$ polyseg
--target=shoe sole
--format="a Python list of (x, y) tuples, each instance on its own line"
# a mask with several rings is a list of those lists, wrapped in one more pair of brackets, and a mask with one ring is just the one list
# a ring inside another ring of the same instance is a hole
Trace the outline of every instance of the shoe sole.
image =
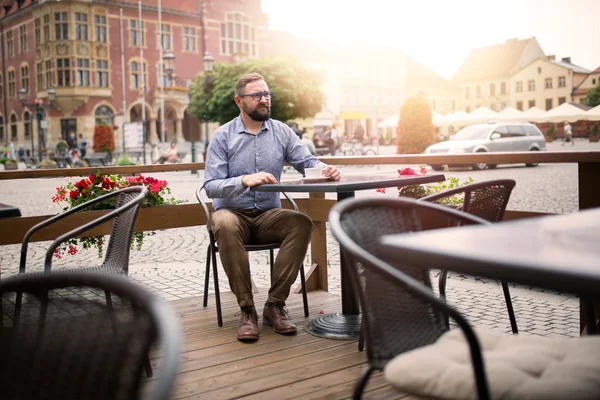
[(275, 329), (275, 328), (271, 322), (263, 316), (263, 324), (267, 326), (272, 327), (274, 332), (281, 334), (288, 334), (295, 333), (297, 332), (297, 328), (295, 327), (288, 330), (283, 331)]
[(236, 336), (238, 340), (243, 341), (255, 341), (259, 339), (259, 337), (258, 335), (254, 336), (255, 335), (251, 335), (247, 336)]

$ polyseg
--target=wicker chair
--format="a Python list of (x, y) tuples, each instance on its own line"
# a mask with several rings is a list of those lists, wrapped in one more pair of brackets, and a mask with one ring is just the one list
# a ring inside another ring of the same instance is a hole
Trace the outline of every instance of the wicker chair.
[[(211, 213), (205, 201), (202, 196), (203, 186), (199, 186), (196, 192), (196, 196), (204, 211), (206, 216), (206, 227), (209, 234), (210, 243), (207, 252), (205, 275), (205, 281), (203, 299), (203, 306), (207, 308), (208, 302), (208, 295), (210, 274), (211, 256), (212, 258), (213, 274), (215, 293), (215, 297), (217, 312), (218, 326), (223, 326), (218, 278), (218, 274), (216, 254), (218, 251), (217, 243), (211, 229)], [(274, 259), (274, 250), (280, 248), (281, 243), (255, 244), (250, 243), (245, 246), (246, 252), (270, 250), (270, 272), (272, 277)], [(300, 269), (300, 274), (305, 318), (309, 316), (308, 300), (306, 286), (304, 264), (302, 263)], [(290, 204), (294, 211), (298, 211), (298, 207), (291, 197), (285, 193), (282, 193)]]
[[(511, 193), (516, 183), (514, 180), (508, 179), (502, 180), (493, 180), (476, 183), (456, 188), (421, 198), (420, 201), (426, 201), (444, 204), (444, 200), (456, 196), (463, 196), (463, 204), (459, 209), (470, 214), (472, 214), (491, 222), (497, 222), (502, 221), (507, 204)], [(513, 308), (508, 283), (505, 281), (501, 281), (502, 287), (513, 334), (518, 332), (518, 328)], [(446, 292), (447, 270), (442, 270), (439, 279), (439, 291), (442, 296), (445, 296)], [(448, 317), (446, 321), (448, 324)]]
[[(158, 380), (152, 382), (152, 392), (146, 397), (157, 400), (169, 398), (178, 364), (182, 335), (179, 321), (170, 306), (146, 290), (121, 276), (68, 270), (50, 273), (32, 273), (15, 275), (0, 281), (0, 292), (2, 320), (0, 327), (0, 358), (4, 367), (0, 376), (0, 390), (3, 399), (19, 399), (23, 400), (44, 398), (87, 399), (140, 399), (142, 368), (151, 345), (159, 338), (158, 356), (163, 360)], [(108, 291), (134, 304), (135, 308), (108, 310), (104, 302), (94, 302), (96, 292)], [(15, 296), (24, 293), (25, 303), (22, 318), (16, 326), (10, 318)], [(49, 312), (46, 316), (41, 313), (40, 298), (48, 300)]]
[[(368, 365), (361, 374), (355, 387), (354, 398), (359, 399), (372, 372), (377, 369), (383, 369), (388, 362), (397, 355), (432, 343), (448, 330), (442, 312), (448, 312), (463, 328), (468, 326), (467, 322), (432, 293), (429, 272), (396, 262), (391, 266), (385, 266), (382, 271), (372, 269), (372, 265), (384, 266), (379, 259), (378, 240), (382, 235), (418, 231), (422, 230), (421, 217), (425, 213), (454, 221), (458, 224), (490, 224), (483, 219), (439, 205), (402, 198), (392, 199), (377, 199), (369, 198), (348, 200), (335, 204), (329, 216), (330, 226), (333, 234), (338, 241), (357, 294), (360, 298), (363, 325), (362, 330), (368, 343), (367, 349)], [(431, 308), (434, 303), (438, 308)]]

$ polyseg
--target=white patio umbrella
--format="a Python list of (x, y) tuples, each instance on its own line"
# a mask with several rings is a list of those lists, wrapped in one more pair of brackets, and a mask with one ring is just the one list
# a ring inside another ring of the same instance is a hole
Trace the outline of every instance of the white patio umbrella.
[(399, 113), (397, 113), (383, 120), (377, 124), (378, 129), (379, 128), (394, 128), (398, 126), (399, 117)]
[(586, 117), (587, 120), (594, 121), (600, 121), (600, 105), (597, 106), (589, 110), (585, 113)]
[(510, 106), (505, 108), (499, 112), (496, 118), (500, 120), (509, 120), (518, 121), (527, 120), (527, 118), (524, 114), (524, 112)]
[(562, 122), (564, 121), (575, 122), (579, 120), (586, 119), (586, 110), (583, 109), (570, 103), (564, 103), (546, 112), (540, 122)]
[(470, 122), (469, 118), (469, 114), (464, 111), (460, 110), (453, 113), (447, 114), (444, 117), (444, 122), (448, 125), (461, 126), (468, 125)]
[(497, 119), (498, 113), (484, 106), (481, 106), (471, 112), (468, 116), (468, 120), (472, 123), (476, 123), (487, 122), (491, 120)]
[(545, 111), (536, 107), (532, 107), (527, 110), (523, 112), (523, 116), (524, 120), (532, 122), (537, 122), (541, 121), (544, 117), (545, 115)]

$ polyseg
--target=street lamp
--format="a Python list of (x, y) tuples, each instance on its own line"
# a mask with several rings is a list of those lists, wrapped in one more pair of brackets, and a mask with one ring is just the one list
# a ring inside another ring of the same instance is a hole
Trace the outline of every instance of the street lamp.
[(163, 63), (164, 71), (168, 79), (169, 84), (164, 86), (171, 86), (172, 84), (172, 78), (174, 70), (174, 66), (175, 56), (173, 52), (169, 49), (163, 56)]
[[(206, 51), (203, 58), (203, 69), (205, 73), (205, 81), (204, 90), (208, 93), (212, 86), (212, 77), (213, 67), (215, 59), (208, 51)], [(205, 156), (207, 153), (208, 145), (209, 141), (208, 130), (208, 121), (205, 120), (205, 129), (204, 145), (205, 145), (204, 152)]]
[[(21, 87), (18, 92), (19, 99), (23, 107), (31, 107), (35, 106), (36, 112), (36, 118), (38, 122), (38, 158), (41, 163), (42, 159), (42, 154), (43, 142), (45, 142), (42, 131), (41, 123), (45, 116), (45, 111), (43, 105), (43, 100), (38, 98), (35, 99), (35, 103), (33, 105), (27, 104), (27, 97), (28, 93), (25, 88)], [(48, 98), (48, 106), (51, 108), (56, 96), (56, 91), (52, 87), (47, 90)], [(34, 145), (33, 132), (31, 132), (31, 144), (32, 158), (34, 155)]]

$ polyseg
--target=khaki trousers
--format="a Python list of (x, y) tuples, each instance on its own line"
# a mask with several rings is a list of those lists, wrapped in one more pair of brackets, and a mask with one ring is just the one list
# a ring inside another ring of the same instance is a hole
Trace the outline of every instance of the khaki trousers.
[(289, 295), (291, 286), (296, 279), (307, 250), (313, 227), (311, 219), (304, 214), (291, 210), (277, 208), (266, 210), (237, 210), (221, 209), (212, 214), (211, 228), (218, 246), (220, 258), (229, 281), (232, 292), (236, 295), (239, 305), (243, 307), (254, 305), (248, 254), (244, 248), (244, 244), (258, 244), (281, 243), (273, 268), (272, 284), (269, 290), (267, 302), (284, 305), (286, 300)]

